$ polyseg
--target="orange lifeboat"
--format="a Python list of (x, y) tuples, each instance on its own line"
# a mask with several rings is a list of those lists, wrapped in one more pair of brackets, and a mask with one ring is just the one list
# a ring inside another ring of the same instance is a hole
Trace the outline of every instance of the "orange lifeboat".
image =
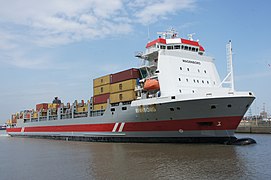
[(144, 90), (159, 90), (160, 88), (158, 80), (154, 79), (147, 79), (144, 84)]

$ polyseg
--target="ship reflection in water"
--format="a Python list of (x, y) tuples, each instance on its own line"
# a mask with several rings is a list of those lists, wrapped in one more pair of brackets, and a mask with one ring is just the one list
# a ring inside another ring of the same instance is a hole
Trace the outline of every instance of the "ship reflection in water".
[(271, 158), (268, 153), (271, 146), (271, 141), (268, 135), (248, 135), (257, 140), (258, 144), (246, 146), (237, 146), (206, 144), (153, 144), (131, 143), (101, 143), (79, 142), (24, 138), (20, 138), (0, 137), (1, 162), (0, 167), (1, 179), (61, 179), (65, 180), (72, 179), (268, 179), (271, 177), (270, 166)]

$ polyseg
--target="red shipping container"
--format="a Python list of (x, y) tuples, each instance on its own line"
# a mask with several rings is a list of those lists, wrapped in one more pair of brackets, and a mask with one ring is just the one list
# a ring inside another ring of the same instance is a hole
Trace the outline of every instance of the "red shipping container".
[(140, 77), (140, 74), (138, 69), (133, 68), (131, 69), (130, 69), (116, 73), (111, 75), (111, 79), (110, 80), (111, 84), (127, 80), (132, 79), (136, 79)]
[(110, 93), (106, 93), (108, 94), (105, 94), (93, 96), (93, 105), (98, 104), (105, 103), (108, 101), (106, 100), (110, 98)]
[(47, 111), (48, 107), (48, 103), (40, 103), (42, 104), (37, 104), (36, 107), (36, 111), (41, 111), (39, 110), (46, 109)]

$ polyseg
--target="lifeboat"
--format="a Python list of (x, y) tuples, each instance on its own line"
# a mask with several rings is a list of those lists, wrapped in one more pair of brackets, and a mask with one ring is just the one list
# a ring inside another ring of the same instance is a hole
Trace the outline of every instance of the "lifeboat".
[(159, 90), (160, 88), (158, 80), (154, 79), (147, 79), (144, 84), (144, 90)]

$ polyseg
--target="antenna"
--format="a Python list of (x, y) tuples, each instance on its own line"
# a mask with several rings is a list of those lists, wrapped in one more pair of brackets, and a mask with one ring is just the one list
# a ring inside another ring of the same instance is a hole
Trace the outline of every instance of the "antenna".
[(178, 33), (175, 29), (171, 28), (169, 28), (168, 31), (162, 32), (157, 32), (158, 35), (162, 35), (162, 38), (166, 39), (169, 38), (173, 39), (177, 37), (178, 37)]
[(195, 33), (192, 33), (187, 35), (188, 36), (188, 40), (193, 41), (193, 35), (195, 35)]

